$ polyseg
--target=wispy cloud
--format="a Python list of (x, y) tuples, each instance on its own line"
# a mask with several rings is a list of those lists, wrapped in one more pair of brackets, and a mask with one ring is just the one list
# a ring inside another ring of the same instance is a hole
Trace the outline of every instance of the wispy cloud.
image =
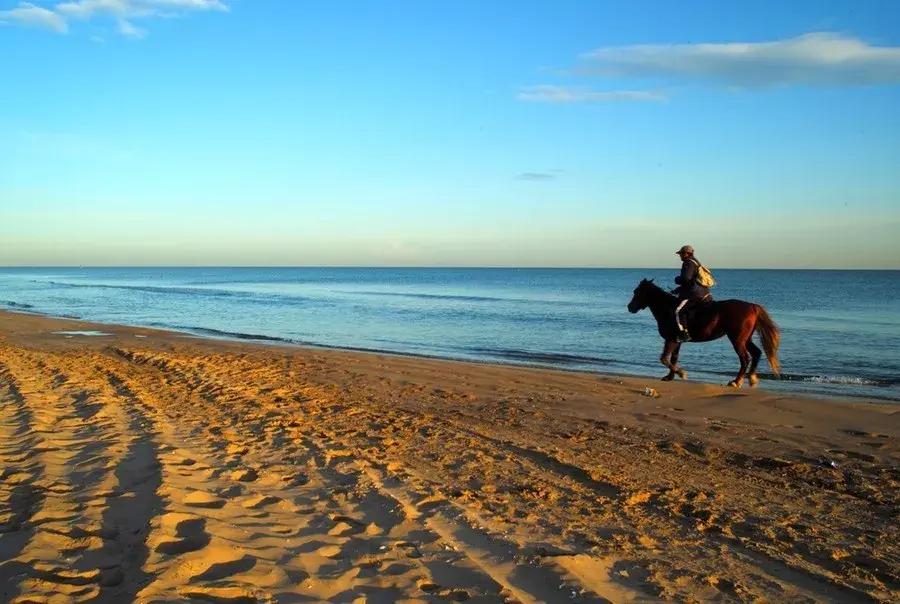
[(147, 34), (147, 31), (137, 27), (125, 20), (120, 20), (117, 25), (117, 30), (121, 35), (138, 39), (144, 38)]
[(122, 18), (134, 18), (156, 16), (172, 16), (189, 11), (203, 11), (214, 10), (228, 12), (229, 6), (222, 0), (75, 0), (58, 4), (56, 8), (58, 12), (73, 18), (90, 18), (96, 15), (106, 14)]
[(552, 173), (542, 172), (524, 172), (515, 176), (516, 180), (535, 181), (546, 181), (553, 180), (557, 179), (557, 175)]
[(758, 42), (639, 45), (599, 48), (581, 56), (582, 64), (579, 73), (610, 78), (663, 78), (700, 80), (747, 88), (793, 85), (832, 86), (850, 86), (892, 83), (900, 83), (900, 46), (874, 46), (862, 40), (833, 33), (817, 32), (783, 40)]
[(555, 103), (634, 101), (661, 101), (667, 98), (665, 94), (659, 92), (634, 90), (601, 91), (593, 91), (585, 89), (550, 85), (524, 87), (517, 95), (517, 100)]
[(149, 20), (155, 18), (170, 18), (182, 16), (190, 12), (213, 11), (227, 12), (231, 9), (225, 0), (71, 0), (66, 2), (57, 3), (52, 9), (34, 4), (22, 2), (17, 8), (0, 12), (0, 22), (5, 22), (46, 28), (61, 33), (68, 33), (70, 21), (91, 21), (99, 19), (112, 19), (116, 24), (116, 30), (125, 37), (141, 38), (147, 35), (147, 31), (135, 25), (134, 20)]
[(32, 27), (46, 28), (61, 33), (68, 33), (68, 25), (65, 19), (59, 14), (51, 10), (26, 2), (20, 2), (17, 8), (9, 9), (11, 10), (0, 11), (0, 23), (9, 23)]

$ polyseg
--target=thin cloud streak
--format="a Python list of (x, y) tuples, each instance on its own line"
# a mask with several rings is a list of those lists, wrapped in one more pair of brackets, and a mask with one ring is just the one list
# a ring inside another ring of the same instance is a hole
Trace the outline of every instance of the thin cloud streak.
[(17, 8), (0, 11), (0, 23), (42, 28), (61, 33), (68, 33), (69, 23), (76, 21), (92, 21), (96, 19), (111, 19), (115, 21), (118, 33), (126, 37), (141, 38), (147, 36), (147, 31), (133, 24), (135, 19), (174, 18), (192, 12), (210, 11), (229, 12), (231, 7), (223, 0), (75, 0), (56, 4), (53, 10), (27, 2), (20, 2)]
[(147, 35), (147, 31), (137, 27), (127, 21), (123, 20), (117, 24), (117, 30), (121, 35), (138, 39), (142, 39)]
[(788, 39), (764, 42), (743, 42), (700, 44), (637, 45), (600, 48), (582, 55), (578, 73), (609, 78), (657, 78), (690, 79), (748, 88), (796, 85), (841, 87), (900, 83), (900, 46), (873, 46), (862, 40), (833, 33), (815, 32)]
[(172, 16), (171, 11), (205, 11), (212, 10), (226, 12), (230, 10), (229, 6), (221, 0), (77, 0), (58, 4), (55, 10), (72, 18), (89, 19), (96, 15), (101, 14), (132, 18), (158, 16)]
[(517, 99), (523, 101), (557, 103), (600, 102), (631, 101), (663, 101), (668, 98), (665, 94), (654, 91), (626, 90), (612, 91), (596, 91), (551, 85), (540, 85), (523, 88), (517, 95)]
[(543, 181), (556, 180), (557, 176), (551, 173), (529, 172), (524, 172), (516, 176), (516, 180), (535, 181)]

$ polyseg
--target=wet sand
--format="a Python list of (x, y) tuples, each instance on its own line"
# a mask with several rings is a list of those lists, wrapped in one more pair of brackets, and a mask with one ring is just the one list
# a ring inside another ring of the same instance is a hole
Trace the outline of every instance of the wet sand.
[[(435, 602), (577, 602), (740, 601), (842, 602), (900, 601), (900, 532), (897, 528), (900, 485), (900, 406), (831, 401), (697, 384), (664, 384), (653, 380), (198, 339), (178, 334), (0, 312), (0, 601)], [(61, 334), (56, 331), (99, 331), (110, 335)]]

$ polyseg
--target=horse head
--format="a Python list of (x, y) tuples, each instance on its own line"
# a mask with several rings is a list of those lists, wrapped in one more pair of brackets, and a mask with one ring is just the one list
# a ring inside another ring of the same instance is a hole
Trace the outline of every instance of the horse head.
[(656, 287), (653, 283), (653, 279), (643, 279), (634, 290), (632, 299), (627, 306), (628, 311), (633, 314), (645, 309), (649, 304), (649, 294), (652, 289)]

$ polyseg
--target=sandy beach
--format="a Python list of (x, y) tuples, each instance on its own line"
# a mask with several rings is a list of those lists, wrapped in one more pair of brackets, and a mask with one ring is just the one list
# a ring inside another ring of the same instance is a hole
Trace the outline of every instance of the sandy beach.
[[(618, 602), (697, 601), (887, 602), (900, 600), (900, 534), (897, 523), (900, 483), (900, 408), (894, 405), (819, 400), (716, 386), (325, 350), (207, 340), (161, 331), (90, 324), (14, 313), (0, 313), (0, 600), (16, 602), (308, 602)], [(92, 336), (54, 332), (96, 329), (110, 335)]]

